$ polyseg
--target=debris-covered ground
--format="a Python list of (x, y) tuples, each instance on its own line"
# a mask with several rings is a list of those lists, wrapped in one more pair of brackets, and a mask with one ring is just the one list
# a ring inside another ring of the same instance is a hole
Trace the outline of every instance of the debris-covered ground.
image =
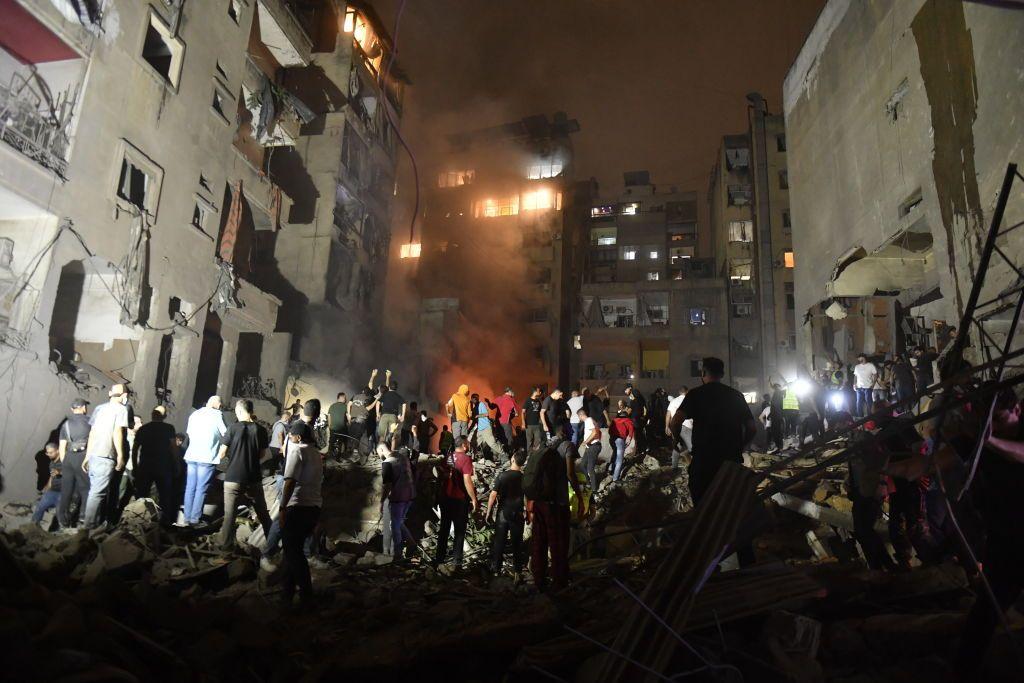
[[(258, 569), (262, 531), (244, 514), (237, 523), (235, 552), (222, 553), (212, 543), (219, 519), (206, 530), (160, 529), (155, 502), (146, 499), (130, 502), (116, 528), (102, 533), (49, 532), (24, 521), (27, 508), (9, 504), (2, 513), (4, 554), (0, 559), (0, 624), (5, 676), (18, 681), (167, 681), (470, 680), (475, 681), (600, 680), (606, 651), (670, 548), (690, 534), (693, 521), (685, 471), (668, 467), (668, 452), (633, 459), (621, 482), (601, 481), (590, 520), (573, 528), (572, 585), (564, 591), (539, 594), (528, 581), (514, 583), (510, 573), (494, 576), (485, 570), (491, 531), (479, 514), (471, 523), (466, 568), (457, 573), (429, 568), (434, 542), (433, 471), (427, 460), (419, 469), (419, 498), (409, 524), (421, 548), (407, 563), (393, 564), (382, 552), (379, 531), (379, 477), (374, 470), (349, 463), (330, 463), (325, 484), (324, 533), (313, 571), (318, 603), (311, 613), (282, 609), (274, 576)], [(964, 572), (953, 564), (888, 574), (866, 571), (840, 519), (792, 511), (795, 502), (770, 503), (756, 544), (757, 566), (714, 573), (690, 603), (682, 637), (700, 659), (716, 665), (697, 675), (722, 680), (873, 681), (950, 680), (949, 660), (974, 593)], [(838, 479), (827, 474), (796, 499), (845, 515)], [(1017, 680), (1009, 639), (998, 633), (990, 653), (985, 675), (991, 680)], [(500, 466), (486, 461), (475, 462), (481, 502)]]

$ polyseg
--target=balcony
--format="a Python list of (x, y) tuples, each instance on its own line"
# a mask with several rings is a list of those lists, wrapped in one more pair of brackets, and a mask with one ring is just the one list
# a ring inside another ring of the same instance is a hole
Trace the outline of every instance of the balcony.
[(309, 66), (312, 48), (312, 41), (307, 30), (294, 13), (292, 7), (296, 3), (286, 0), (258, 0), (259, 29), (262, 41), (281, 66), (286, 67)]
[(66, 156), (70, 141), (64, 127), (43, 108), (41, 99), (28, 87), (28, 83), (23, 82), (19, 84), (0, 85), (0, 139), (15, 150), (64, 179), (67, 174), (67, 160)]

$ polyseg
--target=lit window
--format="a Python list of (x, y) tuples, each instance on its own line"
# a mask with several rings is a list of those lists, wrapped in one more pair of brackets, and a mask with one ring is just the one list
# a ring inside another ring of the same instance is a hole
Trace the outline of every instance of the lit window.
[(660, 280), (660, 271), (649, 271), (647, 274), (647, 281), (656, 281)]
[(460, 171), (454, 171), (440, 172), (438, 175), (438, 187), (442, 188), (449, 187), (453, 187), (465, 185), (472, 183), (475, 175), (474, 170), (464, 170)]
[(622, 259), (629, 261), (636, 260), (638, 251), (636, 247), (624, 247), (622, 253)]
[(681, 265), (684, 260), (692, 258), (694, 255), (694, 247), (676, 247), (670, 249), (670, 260), (673, 265)]
[(347, 9), (344, 19), (343, 28), (344, 33), (350, 33), (354, 32), (356, 15), (355, 10), (350, 8), (351, 9)]
[(611, 246), (617, 243), (617, 227), (603, 227), (601, 228), (595, 228), (591, 229), (591, 244), (598, 246)]
[(758, 392), (744, 392), (743, 396), (745, 400), (748, 404), (755, 404), (758, 400)]
[(609, 216), (614, 215), (615, 211), (615, 207), (610, 205), (603, 206), (596, 206), (591, 208), (591, 217), (598, 217)]
[(752, 274), (752, 259), (731, 259), (729, 265), (729, 271), (730, 278), (734, 284), (741, 282), (750, 281)]
[(707, 308), (690, 308), (689, 313), (689, 321), (691, 325), (700, 326), (704, 326), (709, 324), (709, 313)]
[(635, 215), (639, 212), (640, 204), (635, 202), (631, 203), (622, 204), (620, 209), (620, 213), (624, 215)]
[(729, 242), (752, 242), (752, 234), (753, 224), (752, 220), (734, 220), (729, 222)]
[(522, 206), (523, 210), (561, 209), (561, 193), (544, 188), (522, 194)]
[(527, 173), (528, 179), (543, 179), (555, 177), (561, 174), (564, 166), (559, 162), (548, 162), (529, 166)]
[(420, 258), (422, 245), (419, 243), (409, 243), (407, 244), (402, 244), (400, 248), (400, 258)]
[(487, 199), (476, 203), (474, 207), (474, 217), (494, 217), (518, 215), (519, 211), (519, 195), (513, 195), (508, 197), (497, 199)]
[(172, 37), (170, 29), (155, 12), (151, 10), (142, 53), (143, 60), (161, 76), (173, 86), (177, 87), (181, 71), (184, 47), (181, 41)]
[(651, 259), (655, 259), (659, 258), (659, 251), (657, 250), (653, 250), (649, 251), (649, 258)]
[(783, 255), (784, 257), (784, 266), (787, 268), (794, 268), (795, 264), (793, 251), (785, 251)]

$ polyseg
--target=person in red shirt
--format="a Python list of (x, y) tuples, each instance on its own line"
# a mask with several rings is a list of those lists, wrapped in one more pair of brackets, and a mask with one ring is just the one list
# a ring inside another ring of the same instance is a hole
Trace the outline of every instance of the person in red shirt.
[(624, 461), (625, 450), (635, 437), (635, 428), (623, 401), (620, 400), (618, 411), (609, 428), (609, 434), (615, 449), (615, 457), (612, 481), (619, 481)]
[(511, 450), (513, 446), (513, 427), (512, 420), (519, 414), (515, 404), (515, 395), (513, 391), (510, 387), (506, 387), (505, 392), (494, 401), (498, 409), (498, 421), (504, 434), (506, 447)]
[(441, 514), (435, 559), (432, 564), (435, 569), (446, 560), (448, 539), (454, 525), (454, 545), (453, 552), (455, 569), (461, 569), (464, 543), (469, 514), (479, 509), (474, 482), (474, 470), (472, 460), (468, 454), (468, 442), (463, 436), (456, 445), (455, 451), (446, 458), (444, 465), (440, 468), (441, 490), (439, 505)]

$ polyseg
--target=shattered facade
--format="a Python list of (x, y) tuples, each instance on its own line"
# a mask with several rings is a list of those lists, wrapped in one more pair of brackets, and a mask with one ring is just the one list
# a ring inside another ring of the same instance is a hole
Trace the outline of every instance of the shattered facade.
[[(384, 275), (394, 160), (391, 124), (400, 112), (401, 84), (396, 76), (382, 87), (382, 56), (389, 54), (389, 40), (372, 11), (339, 3), (251, 0), (211, 3), (70, 2), (66, 0), (2, 0), (0, 38), (0, 377), (8, 403), (0, 433), (1, 497), (25, 496), (37, 480), (35, 456), (52, 437), (75, 396), (102, 403), (111, 383), (129, 382), (136, 415), (145, 418), (156, 404), (167, 407), (169, 422), (182, 428), (190, 412), (210, 395), (254, 397), (260, 417), (269, 418), (286, 398), (286, 380), (300, 369), (338, 370), (323, 358), (348, 359), (321, 350), (325, 329), (359, 330), (364, 321), (353, 311), (373, 307), (375, 285)], [(343, 151), (357, 145), (364, 150), (357, 183), (346, 196), (340, 190), (351, 168)]]
[[(759, 396), (769, 390), (768, 377), (794, 380), (798, 364), (794, 307), (794, 262), (787, 162), (787, 143), (783, 117), (766, 113), (763, 107), (754, 106), (749, 109), (750, 124), (746, 133), (724, 136), (711, 176), (708, 202), (720, 273), (729, 283), (728, 321), (729, 347), (727, 364), (734, 386), (747, 395)], [(752, 103), (764, 103), (755, 94)]]
[[(935, 0), (853, 2), (836, 0), (828, 2), (784, 82), (784, 104), (792, 188), (791, 199), (796, 253), (795, 304), (802, 322), (801, 355), (810, 368), (836, 357), (848, 363), (860, 352), (889, 353), (918, 345), (942, 347), (936, 337), (948, 325), (957, 325), (975, 270), (982, 236), (988, 228), (1007, 163), (1024, 160), (1024, 128), (1019, 113), (1024, 105), (1019, 69), (1024, 60), (1024, 14), (981, 3), (939, 2)], [(989, 272), (995, 292), (1013, 282), (1011, 269), (995, 262)], [(1004, 226), (1024, 219), (1024, 196), (1010, 196)], [(1002, 238), (999, 246), (1020, 264), (1021, 238), (1013, 234)]]
[(421, 395), (444, 401), (465, 378), (482, 391), (489, 390), (496, 396), (513, 377), (516, 391), (527, 392), (529, 384), (567, 386), (572, 374), (570, 351), (573, 326), (575, 236), (581, 226), (576, 218), (577, 192), (586, 192), (587, 184), (575, 185), (571, 135), (579, 130), (579, 123), (560, 112), (551, 117), (536, 115), (503, 125), (451, 135), (448, 140), (450, 152), (444, 165), (426, 173), (422, 218), (422, 251), (414, 278), (421, 303), (417, 345), (421, 351)]
[(660, 188), (651, 183), (647, 171), (624, 173), (625, 191), (618, 196), (595, 198), (590, 205), (578, 329), (581, 384), (594, 388), (608, 386), (612, 397), (622, 395), (626, 384), (632, 383), (644, 395), (661, 386), (673, 394), (682, 386), (692, 387), (700, 383), (702, 357), (719, 355), (727, 342), (727, 291), (716, 260), (711, 232), (698, 221), (698, 193), (671, 187)]

